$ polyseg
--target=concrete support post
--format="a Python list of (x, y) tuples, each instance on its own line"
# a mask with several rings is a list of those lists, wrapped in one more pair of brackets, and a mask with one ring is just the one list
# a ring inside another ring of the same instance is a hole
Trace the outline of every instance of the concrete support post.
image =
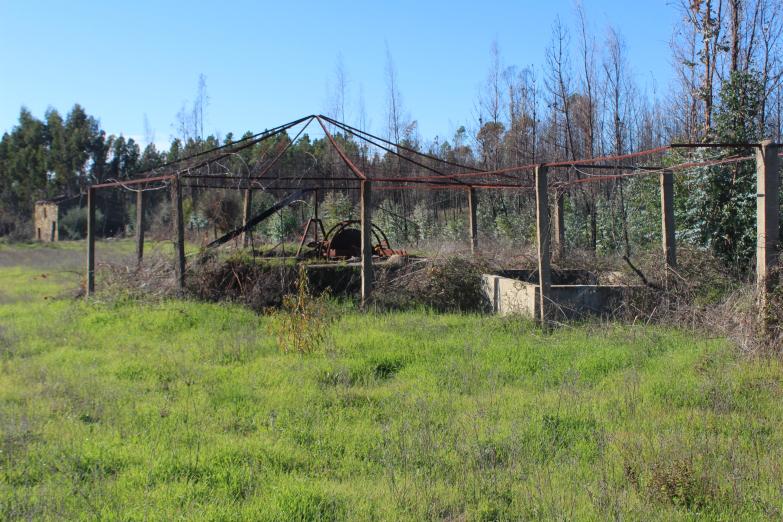
[[(243, 219), (242, 223), (245, 227), (250, 219), (250, 215), (252, 206), (252, 190), (247, 188), (244, 192), (243, 207)], [(244, 247), (248, 246), (250, 242), (250, 236), (249, 231), (242, 232), (242, 243)]]
[(184, 224), (182, 200), (182, 185), (178, 176), (172, 179), (172, 219), (175, 235), (174, 247), (175, 253), (175, 273), (177, 289), (181, 292), (185, 290), (185, 257)]
[(136, 247), (137, 267), (141, 266), (143, 261), (144, 241), (144, 202), (143, 191), (139, 190), (136, 194), (136, 228), (135, 233)]
[(538, 165), (535, 170), (536, 206), (536, 231), (538, 262), (539, 286), (539, 317), (542, 328), (547, 330), (550, 304), (551, 280), (550, 245), (547, 169), (545, 165)]
[(476, 254), (478, 246), (477, 227), (477, 216), (476, 211), (477, 201), (475, 189), (472, 187), (469, 188), (467, 193), (468, 201), (468, 208), (469, 212), (468, 217), (469, 235), (471, 254)]
[(553, 206), (553, 214), (552, 218), (554, 247), (553, 252), (555, 259), (560, 260), (563, 258), (565, 251), (565, 234), (564, 211), (564, 201), (565, 193), (559, 190), (557, 190), (555, 203)]
[(764, 140), (756, 154), (757, 176), (757, 264), (756, 271), (759, 296), (759, 314), (765, 329), (768, 325), (768, 294), (775, 285), (775, 271), (778, 261), (777, 248), (778, 244), (780, 220), (779, 194), (780, 178), (780, 161), (777, 155), (781, 149), (768, 140)]
[(662, 245), (665, 261), (667, 267), (677, 267), (676, 254), (675, 224), (673, 174), (671, 171), (663, 171), (660, 175), (661, 210), (662, 224)]
[(371, 217), (371, 182), (363, 179), (360, 183), (360, 213), (361, 235), (361, 302), (363, 309), (368, 305), (371, 295), (373, 283), (372, 244)]
[(89, 186), (87, 194), (87, 250), (86, 273), (85, 296), (89, 298), (94, 294), (95, 290), (95, 220), (96, 210), (95, 189)]

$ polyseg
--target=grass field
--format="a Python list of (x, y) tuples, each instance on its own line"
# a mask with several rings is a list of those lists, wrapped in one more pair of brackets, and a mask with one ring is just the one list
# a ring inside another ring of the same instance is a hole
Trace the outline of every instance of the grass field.
[[(473, 315), (435, 315), (425, 311), (388, 314), (343, 313), (322, 354), (282, 354), (268, 330), (269, 319), (236, 306), (170, 300), (147, 304), (105, 295), (90, 303), (70, 298), (79, 281), (78, 267), (56, 254), (69, 248), (0, 246), (0, 519), (213, 520), (734, 520), (781, 519), (783, 512), (783, 366), (779, 360), (741, 358), (723, 339), (653, 326), (578, 326), (543, 335), (526, 322)], [(121, 243), (108, 248), (117, 255), (133, 252)]]

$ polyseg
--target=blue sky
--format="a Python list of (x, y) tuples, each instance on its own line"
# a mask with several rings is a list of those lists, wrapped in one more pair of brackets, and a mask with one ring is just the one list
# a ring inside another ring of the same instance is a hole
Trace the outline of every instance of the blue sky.
[[(338, 54), (342, 59), (349, 83), (346, 121), (353, 124), (358, 116), (358, 98), (362, 93), (371, 130), (383, 132), (385, 117), (385, 57), (387, 44), (393, 56), (405, 110), (418, 122), (422, 137), (451, 136), (459, 125), (473, 122), (476, 97), (490, 65), (490, 45), (496, 39), (505, 65), (541, 67), (555, 17), (571, 28), (575, 46), (575, 0), (525, 1), (437, 1), (353, 2), (340, 0), (287, 2), (109, 1), (0, 0), (0, 132), (14, 127), (23, 104), (41, 118), (48, 105), (66, 113), (74, 103), (81, 103), (109, 132), (142, 138), (145, 114), (158, 142), (166, 142), (174, 132), (175, 116), (182, 104), (194, 98), (199, 74), (205, 74), (210, 99), (205, 130), (220, 133), (262, 130), (310, 113), (325, 112), (328, 104), (327, 83), (333, 82)], [(609, 24), (616, 26), (625, 38), (634, 77), (643, 88), (654, 83), (659, 94), (666, 92), (672, 77), (669, 41), (679, 13), (671, 0), (583, 0), (588, 20), (600, 42)]]

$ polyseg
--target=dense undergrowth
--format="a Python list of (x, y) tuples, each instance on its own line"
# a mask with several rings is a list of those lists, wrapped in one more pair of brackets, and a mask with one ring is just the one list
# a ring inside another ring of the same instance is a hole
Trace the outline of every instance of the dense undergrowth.
[(781, 517), (783, 477), (783, 366), (779, 359), (744, 357), (725, 340), (663, 326), (586, 325), (562, 328), (547, 336), (526, 322), (471, 314), (436, 314), (425, 310), (363, 314), (345, 311), (330, 327), (328, 339), (318, 352), (306, 356), (281, 352), (268, 328), (270, 319), (241, 306), (166, 299), (149, 302), (103, 294), (89, 304), (69, 296), (79, 277), (72, 272), (6, 265), (0, 269), (0, 519), (410, 520), (619, 519), (671, 519), (750, 520)]

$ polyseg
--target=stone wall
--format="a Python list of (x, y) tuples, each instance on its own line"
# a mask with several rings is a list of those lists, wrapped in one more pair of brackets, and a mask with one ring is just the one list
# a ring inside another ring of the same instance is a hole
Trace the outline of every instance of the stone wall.
[(40, 241), (47, 242), (59, 240), (59, 225), (58, 221), (59, 215), (59, 206), (57, 203), (45, 202), (38, 202), (35, 204), (34, 217), (34, 239)]

